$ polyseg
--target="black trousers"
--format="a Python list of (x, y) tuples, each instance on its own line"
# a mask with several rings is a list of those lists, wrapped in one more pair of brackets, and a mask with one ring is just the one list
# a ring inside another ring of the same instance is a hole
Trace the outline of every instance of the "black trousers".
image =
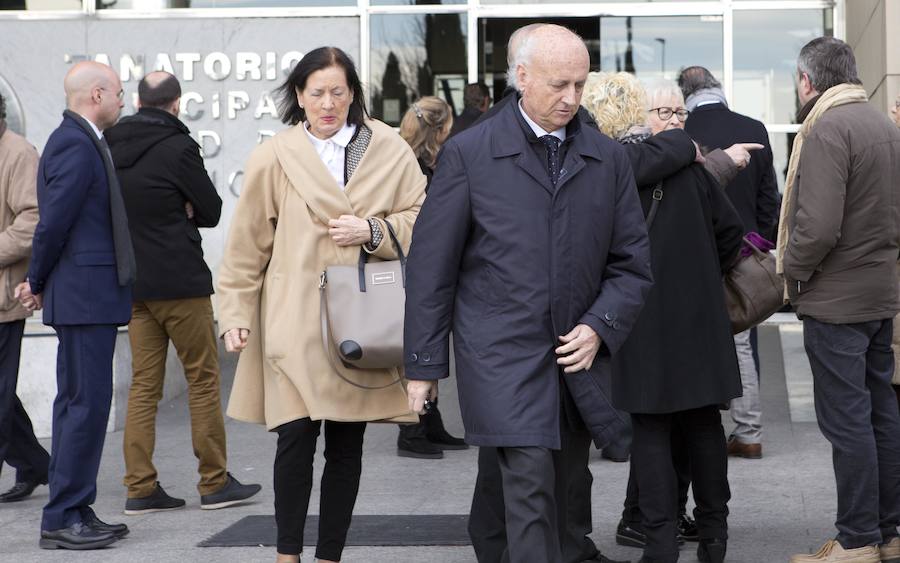
[(837, 539), (844, 548), (851, 549), (889, 541), (898, 535), (897, 527), (900, 523), (900, 419), (894, 394), (890, 386), (894, 368), (894, 360), (891, 345), (893, 330), (892, 319), (850, 324), (828, 324), (808, 317), (803, 319), (805, 348), (809, 358), (814, 380), (814, 400), (819, 427), (832, 446), (834, 471), (837, 489)]
[[(575, 427), (564, 420), (561, 429), (562, 450), (549, 450), (550, 467), (543, 469), (555, 475), (552, 485), (553, 504), (547, 507), (550, 525), (555, 527), (563, 563), (579, 563), (595, 556), (600, 552), (588, 536), (592, 531), (591, 508), (591, 490), (593, 478), (588, 465), (591, 438), (586, 429)], [(511, 545), (514, 552), (525, 546), (525, 561), (543, 560), (535, 553), (542, 553), (541, 548), (533, 546), (535, 536), (518, 537), (519, 531), (507, 528), (510, 506), (505, 502), (509, 489), (508, 483), (518, 478), (509, 468), (501, 469), (500, 455), (506, 465), (522, 464), (536, 456), (508, 452), (514, 448), (498, 448), (480, 447), (478, 459), (478, 469), (468, 527), (478, 563), (504, 563), (517, 561), (517, 553), (510, 553)], [(526, 481), (527, 486), (536, 489), (533, 484)], [(528, 489), (518, 487), (523, 492)]]
[[(320, 521), (315, 558), (338, 561), (341, 557), (358, 492), (361, 470), (363, 438), (366, 426), (366, 422), (345, 422), (325, 421), (325, 464), (320, 493)], [(286, 555), (299, 555), (302, 551), (304, 529), (312, 487), (314, 454), (322, 422), (304, 418), (281, 425), (275, 429), (278, 435), (274, 472), (275, 512), (277, 528), (277, 552)]]
[(30, 419), (16, 393), (22, 339), (24, 330), (25, 320), (0, 323), (0, 469), (4, 462), (16, 469), (16, 482), (47, 482), (49, 466), (49, 454), (39, 443), (35, 436)]
[(670, 563), (678, 560), (678, 551), (676, 522), (678, 513), (678, 487), (672, 449), (672, 434), (679, 431), (684, 438), (692, 472), (694, 497), (696, 504), (694, 514), (701, 539), (727, 539), (727, 503), (730, 499), (730, 490), (727, 477), (727, 446), (718, 405), (666, 414), (632, 414), (634, 434), (632, 449), (633, 468), (639, 491), (638, 502), (647, 539), (644, 556), (653, 562)]
[[(678, 515), (685, 514), (689, 488), (691, 483), (690, 458), (684, 437), (677, 428), (672, 434), (672, 447), (673, 463), (676, 474), (678, 495), (677, 499)], [(630, 525), (640, 525), (642, 521), (639, 505), (639, 489), (632, 460), (629, 473), (626, 496), (622, 519)]]

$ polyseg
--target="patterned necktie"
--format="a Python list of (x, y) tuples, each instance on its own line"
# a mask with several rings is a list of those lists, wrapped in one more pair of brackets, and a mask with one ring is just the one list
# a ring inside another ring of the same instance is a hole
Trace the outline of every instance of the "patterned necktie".
[(560, 168), (559, 155), (559, 148), (561, 143), (560, 139), (553, 135), (545, 135), (539, 138), (545, 146), (547, 151), (547, 165), (549, 176), (554, 187), (555, 187), (559, 177)]

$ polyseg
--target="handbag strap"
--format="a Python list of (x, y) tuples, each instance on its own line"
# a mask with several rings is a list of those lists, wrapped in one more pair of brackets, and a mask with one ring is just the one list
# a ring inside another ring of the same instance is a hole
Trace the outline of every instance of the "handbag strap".
[[(406, 265), (407, 259), (393, 227), (386, 219), (384, 221), (387, 227), (388, 233), (397, 253), (401, 269), (401, 278), (403, 286), (405, 289), (406, 275)], [(358, 261), (358, 270), (359, 288), (360, 292), (366, 292), (365, 266), (368, 262), (369, 254), (362, 245)]]
[(650, 230), (657, 214), (660, 202), (662, 201), (664, 193), (662, 187), (662, 182), (659, 182), (652, 191), (652, 200), (650, 209), (646, 218), (646, 222), (647, 230)]
[(326, 356), (334, 372), (340, 379), (353, 386), (361, 389), (372, 390), (384, 389), (400, 382), (401, 376), (386, 384), (378, 386), (368, 386), (352, 381), (343, 375), (334, 358), (335, 353), (329, 336), (330, 332), (327, 310), (327, 306), (325, 294), (325, 286), (327, 283), (326, 273), (322, 272), (320, 279), (319, 287), (320, 295), (320, 318), (322, 342)]

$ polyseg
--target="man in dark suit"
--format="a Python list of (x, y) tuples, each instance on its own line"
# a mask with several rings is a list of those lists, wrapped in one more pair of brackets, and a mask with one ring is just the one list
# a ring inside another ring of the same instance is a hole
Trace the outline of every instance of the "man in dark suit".
[(482, 82), (467, 84), (463, 91), (464, 110), (454, 119), (449, 137), (452, 137), (468, 128), (476, 122), (480, 116), (484, 114), (488, 109), (491, 101), (489, 88)]
[[(575, 119), (589, 65), (588, 51), (579, 37), (561, 26), (547, 25), (534, 29), (520, 45), (516, 71), (521, 98), (447, 143), (415, 231), (407, 271), (406, 370), (411, 409), (419, 411), (434, 394), (436, 380), (448, 376), (449, 330), (453, 330), (460, 398), (468, 443), (495, 449), (502, 477), (507, 543), (504, 559), (511, 561), (562, 561), (572, 539), (569, 505), (569, 483), (582, 478), (591, 440), (601, 445), (619, 430), (623, 421), (609, 405), (610, 357), (626, 338), (650, 285), (647, 235), (630, 165), (620, 145)], [(582, 560), (603, 560), (594, 552)]]
[(96, 496), (96, 483), (112, 395), (112, 363), (118, 326), (127, 324), (131, 314), (131, 285), (135, 277), (135, 265), (124, 205), (103, 131), (115, 123), (123, 105), (123, 92), (120, 80), (111, 67), (93, 62), (81, 62), (71, 68), (64, 81), (67, 105), (61, 125), (50, 135), (39, 163), (37, 191), (40, 219), (34, 235), (32, 259), (26, 281), (17, 288), (17, 294), (27, 309), (44, 309), (43, 321), (57, 332), (59, 343), (57, 355), (57, 394), (53, 410), (53, 431), (49, 476), (50, 498), (42, 514), (40, 548), (93, 549), (109, 545), (128, 533), (126, 525), (102, 523), (90, 507)]
[(227, 472), (225, 427), (221, 410), (218, 351), (210, 296), (213, 292), (211, 272), (204, 260), (199, 227), (214, 227), (219, 221), (222, 202), (206, 172), (198, 144), (190, 137), (188, 128), (177, 118), (182, 90), (176, 77), (160, 70), (146, 75), (138, 85), (139, 111), (105, 131), (122, 188), (139, 275), (133, 289), (132, 319), (129, 325), (133, 372), (124, 433), (125, 483), (127, 489), (126, 514), (133, 515), (185, 507), (185, 500), (169, 496), (159, 484), (153, 460), (157, 407), (162, 394), (169, 341), (173, 343), (184, 368), (188, 386), (193, 448), (199, 462), (200, 480), (198, 484), (202, 509), (223, 508), (246, 500), (260, 491), (260, 485), (243, 485)]
[[(771, 147), (765, 127), (761, 122), (730, 110), (719, 82), (705, 67), (693, 66), (683, 70), (677, 81), (684, 95), (686, 108), (691, 112), (685, 124), (685, 131), (702, 145), (710, 149), (722, 149), (734, 158), (736, 153), (749, 162), (738, 162), (746, 165), (726, 187), (726, 193), (741, 217), (746, 233), (756, 232), (774, 241), (774, 229), (777, 219), (779, 197)], [(728, 442), (728, 454), (756, 460), (762, 456), (762, 433), (758, 367), (755, 362), (751, 338), (755, 329), (735, 335), (734, 339), (742, 379), (743, 395), (731, 401), (731, 414), (736, 426)], [(751, 154), (740, 148), (742, 143), (758, 143), (764, 147)]]

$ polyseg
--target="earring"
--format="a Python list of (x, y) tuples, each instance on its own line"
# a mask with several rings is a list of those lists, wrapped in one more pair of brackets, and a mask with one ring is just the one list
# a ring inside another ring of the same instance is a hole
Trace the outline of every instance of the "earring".
[(304, 109), (304, 105), (302, 104), (299, 105), (300, 109)]

